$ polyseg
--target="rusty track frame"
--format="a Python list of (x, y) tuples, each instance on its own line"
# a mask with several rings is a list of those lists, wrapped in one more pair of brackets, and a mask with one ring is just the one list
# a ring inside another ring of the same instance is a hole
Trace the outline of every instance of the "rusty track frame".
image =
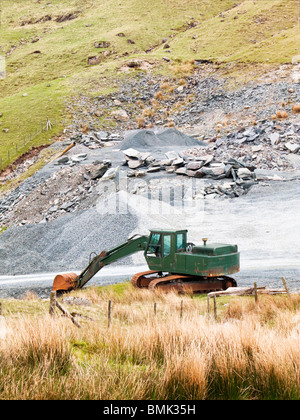
[(151, 270), (135, 274), (132, 278), (131, 283), (136, 288), (147, 288), (152, 291), (159, 290), (166, 292), (174, 291), (180, 293), (208, 293), (208, 292), (225, 290), (229, 287), (236, 287), (236, 282), (233, 278), (225, 276), (213, 277), (212, 278), (196, 277), (191, 275), (169, 274), (162, 276), (151, 276), (162, 272)]

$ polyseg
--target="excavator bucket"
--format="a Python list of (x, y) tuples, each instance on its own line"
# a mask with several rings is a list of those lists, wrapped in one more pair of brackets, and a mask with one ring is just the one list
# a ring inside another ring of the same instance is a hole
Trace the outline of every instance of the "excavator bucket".
[(78, 274), (74, 273), (67, 273), (63, 274), (58, 274), (54, 279), (52, 291), (69, 291), (75, 289), (77, 285), (76, 279)]

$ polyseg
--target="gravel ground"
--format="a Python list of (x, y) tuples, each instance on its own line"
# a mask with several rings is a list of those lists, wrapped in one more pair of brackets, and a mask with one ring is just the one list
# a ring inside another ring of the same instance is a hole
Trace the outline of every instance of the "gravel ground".
[(179, 146), (182, 148), (203, 145), (204, 147), (204, 144), (193, 138), (186, 135), (178, 130), (174, 128), (168, 128), (166, 129), (159, 130), (155, 133), (150, 130), (137, 130), (132, 132), (128, 134), (122, 142), (120, 149), (125, 150), (130, 148), (145, 149), (149, 150), (153, 149), (162, 148), (173, 148)]
[[(99, 253), (103, 250), (112, 248), (129, 237), (137, 222), (135, 216), (128, 214), (115, 216), (109, 214), (105, 216), (99, 214), (96, 209), (92, 208), (79, 213), (65, 215), (45, 225), (41, 224), (14, 227), (1, 234), (0, 241), (0, 254), (1, 262), (0, 275), (10, 275), (77, 270), (81, 271), (88, 263), (90, 254), (94, 252)], [(127, 263), (125, 259), (118, 264)]]

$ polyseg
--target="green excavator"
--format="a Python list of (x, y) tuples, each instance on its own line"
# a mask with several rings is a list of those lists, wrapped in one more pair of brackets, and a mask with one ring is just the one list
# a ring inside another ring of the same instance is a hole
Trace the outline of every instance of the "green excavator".
[(140, 251), (143, 252), (150, 271), (138, 273), (132, 277), (131, 282), (135, 288), (147, 288), (151, 290), (159, 289), (165, 291), (173, 290), (178, 292), (207, 293), (211, 291), (224, 290), (237, 285), (235, 280), (228, 276), (239, 271), (240, 263), (240, 256), (237, 245), (214, 243), (208, 244), (206, 238), (202, 239), (203, 243), (199, 247), (187, 241), (187, 230), (151, 230), (148, 236), (135, 235), (120, 245), (108, 251), (104, 251), (94, 257), (80, 274), (72, 273), (60, 274), (55, 277), (53, 287), (54, 291), (64, 292), (82, 288), (102, 267)]

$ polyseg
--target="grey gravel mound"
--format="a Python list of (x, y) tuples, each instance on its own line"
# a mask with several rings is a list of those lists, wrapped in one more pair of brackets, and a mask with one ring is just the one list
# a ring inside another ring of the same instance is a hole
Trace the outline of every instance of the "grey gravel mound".
[(197, 146), (207, 146), (207, 144), (187, 135), (176, 129), (171, 127), (171, 128), (162, 129), (156, 133), (156, 136), (162, 141), (165, 146), (192, 146), (190, 145)]
[(133, 132), (127, 134), (120, 147), (121, 150), (124, 150), (132, 148), (139, 150), (141, 149), (158, 148), (164, 148), (181, 147), (200, 146), (205, 144), (200, 142), (196, 139), (188, 136), (174, 128), (168, 128), (159, 131), (156, 133), (151, 130), (137, 130)]
[[(1, 234), (0, 249), (0, 258), (1, 262), (0, 275), (7, 275), (30, 274), (44, 272), (54, 272), (67, 271), (71, 269), (81, 271), (88, 264), (90, 254), (94, 252), (98, 254), (103, 250), (107, 250), (127, 240), (136, 225), (136, 217), (130, 214), (110, 214), (100, 215), (94, 208), (78, 213), (65, 215), (46, 224), (28, 225), (11, 228)], [(118, 260), (118, 264), (128, 264), (131, 259)]]

